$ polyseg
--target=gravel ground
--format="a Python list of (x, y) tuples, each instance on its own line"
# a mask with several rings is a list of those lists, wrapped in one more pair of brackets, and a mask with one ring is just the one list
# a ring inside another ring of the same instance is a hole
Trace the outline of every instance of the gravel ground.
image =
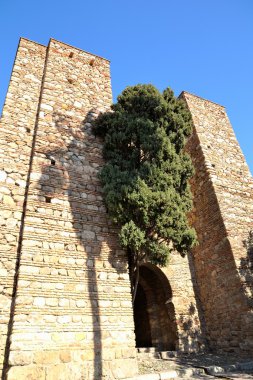
[[(238, 364), (239, 363), (246, 363), (253, 360), (253, 358), (238, 358), (238, 356), (230, 355), (223, 355), (209, 354), (208, 353), (195, 355), (191, 354), (187, 355), (181, 355), (177, 357), (173, 358), (163, 359), (155, 359), (151, 357), (143, 357), (138, 359), (139, 369), (139, 374), (156, 373), (163, 372), (171, 370), (175, 370), (183, 376), (178, 378), (187, 378), (187, 372), (189, 369), (196, 368), (200, 368), (212, 366), (216, 366), (220, 367)], [(220, 378), (227, 379), (240, 380), (253, 379), (253, 371), (244, 371), (229, 373), (231, 372), (221, 375), (217, 375), (213, 376), (205, 375), (204, 370), (198, 375), (193, 375), (188, 378), (201, 379), (215, 379)]]

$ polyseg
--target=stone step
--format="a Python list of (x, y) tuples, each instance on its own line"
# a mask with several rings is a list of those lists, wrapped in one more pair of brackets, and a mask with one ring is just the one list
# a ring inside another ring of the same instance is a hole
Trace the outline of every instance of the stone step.
[(174, 358), (180, 356), (180, 353), (179, 353), (175, 351), (159, 351), (157, 348), (153, 347), (147, 347), (145, 348), (137, 348), (137, 354), (139, 359), (151, 358), (167, 360), (171, 358)]
[(207, 374), (213, 375), (226, 373), (230, 373), (238, 371), (248, 371), (253, 372), (253, 361), (249, 361), (247, 362), (243, 362), (229, 365), (219, 366), (214, 365), (206, 367), (205, 368)]
[(141, 352), (143, 353), (138, 353), (138, 360), (142, 360), (155, 359), (160, 359), (160, 353), (158, 352)]
[(152, 373), (148, 374), (138, 375), (136, 377), (129, 379), (125, 379), (128, 380), (177, 380), (182, 379), (186, 380), (191, 379), (197, 379), (201, 380), (214, 379), (215, 377), (203, 374), (200, 374), (189, 371), (186, 373), (180, 373), (179, 371), (173, 370), (168, 370), (170, 371), (156, 373)]
[(139, 347), (141, 348), (137, 348), (137, 353), (147, 353), (156, 352), (158, 351), (157, 348), (153, 347)]
[(142, 348), (137, 348), (137, 357), (139, 360), (156, 359), (160, 359), (160, 354), (155, 347), (140, 347)]
[(180, 353), (176, 351), (161, 351), (159, 352), (160, 354), (161, 359), (165, 359), (164, 360), (180, 356)]
[(191, 378), (195, 376), (201, 376), (205, 375), (205, 373), (204, 369), (200, 368), (198, 368), (182, 366), (182, 368), (176, 370), (177, 373), (179, 378)]

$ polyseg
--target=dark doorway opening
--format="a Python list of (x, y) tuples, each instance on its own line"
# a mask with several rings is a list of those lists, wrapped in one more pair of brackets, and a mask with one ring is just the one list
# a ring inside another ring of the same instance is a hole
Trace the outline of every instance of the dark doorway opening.
[(159, 350), (176, 350), (177, 344), (177, 332), (174, 307), (172, 301), (172, 291), (168, 279), (160, 269), (150, 264), (145, 264), (140, 267), (140, 276), (134, 306), (134, 315), (136, 342), (136, 347), (154, 347)]
[(140, 284), (138, 285), (134, 306), (134, 318), (135, 326), (136, 342), (136, 346), (139, 347), (151, 347), (152, 345), (151, 331), (150, 327), (148, 311), (147, 306), (147, 301), (146, 297), (145, 292)]

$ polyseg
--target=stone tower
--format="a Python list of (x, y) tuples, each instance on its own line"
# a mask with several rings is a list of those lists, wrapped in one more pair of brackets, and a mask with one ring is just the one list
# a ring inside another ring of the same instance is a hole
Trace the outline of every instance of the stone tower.
[(4, 309), (1, 322), (1, 356), (5, 369), (9, 367), (8, 379), (57, 379), (60, 374), (66, 378), (98, 379), (106, 373), (116, 378), (129, 377), (136, 373), (134, 329), (129, 281), (124, 253), (119, 248), (116, 231), (109, 222), (103, 203), (97, 173), (102, 163), (101, 144), (91, 133), (91, 121), (98, 111), (108, 110), (112, 101), (109, 64), (106, 60), (53, 40), (45, 47), (22, 38), (19, 45), (1, 122), (1, 261), (2, 288), (1, 305)]
[(162, 350), (196, 351), (205, 347), (206, 341), (214, 349), (252, 352), (252, 271), (243, 242), (252, 226), (252, 180), (223, 107), (187, 93), (182, 94), (193, 116), (195, 130), (188, 143), (188, 149), (196, 167), (196, 174), (192, 181), (194, 208), (190, 217), (198, 233), (199, 245), (186, 259), (175, 253), (168, 267), (161, 270), (147, 263), (140, 268), (140, 280), (134, 310), (132, 306), (126, 253), (120, 249), (117, 237), (117, 229), (111, 224), (103, 204), (101, 189), (97, 174), (102, 164), (102, 142), (92, 134), (91, 123), (98, 113), (109, 109), (112, 100), (109, 61), (52, 39), (47, 47), (22, 38), (19, 45), (1, 120), (0, 131), (0, 340), (0, 369), (3, 373), (2, 378), (10, 380), (25, 379), (73, 379), (78, 380), (127, 379), (137, 374), (136, 346), (152, 346)]
[(193, 118), (194, 126), (194, 131), (188, 142), (187, 148), (195, 166), (195, 175), (191, 182), (194, 205), (191, 217), (192, 222), (197, 232), (199, 244), (192, 252), (200, 297), (206, 323), (206, 336), (212, 349), (231, 352), (246, 353), (253, 353), (253, 261), (244, 245), (249, 236), (249, 231), (253, 229), (253, 180), (223, 106), (184, 92), (180, 95), (186, 102)]

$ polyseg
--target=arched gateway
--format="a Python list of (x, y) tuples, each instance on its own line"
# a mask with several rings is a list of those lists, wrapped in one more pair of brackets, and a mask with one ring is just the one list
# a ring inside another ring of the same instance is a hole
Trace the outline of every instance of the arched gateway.
[(167, 278), (159, 268), (150, 264), (145, 264), (140, 267), (140, 277), (136, 297), (134, 304), (134, 318), (135, 324), (136, 346), (139, 347), (154, 347), (160, 350), (175, 350), (177, 345), (177, 332), (174, 307), (172, 301), (172, 292), (171, 287)]

